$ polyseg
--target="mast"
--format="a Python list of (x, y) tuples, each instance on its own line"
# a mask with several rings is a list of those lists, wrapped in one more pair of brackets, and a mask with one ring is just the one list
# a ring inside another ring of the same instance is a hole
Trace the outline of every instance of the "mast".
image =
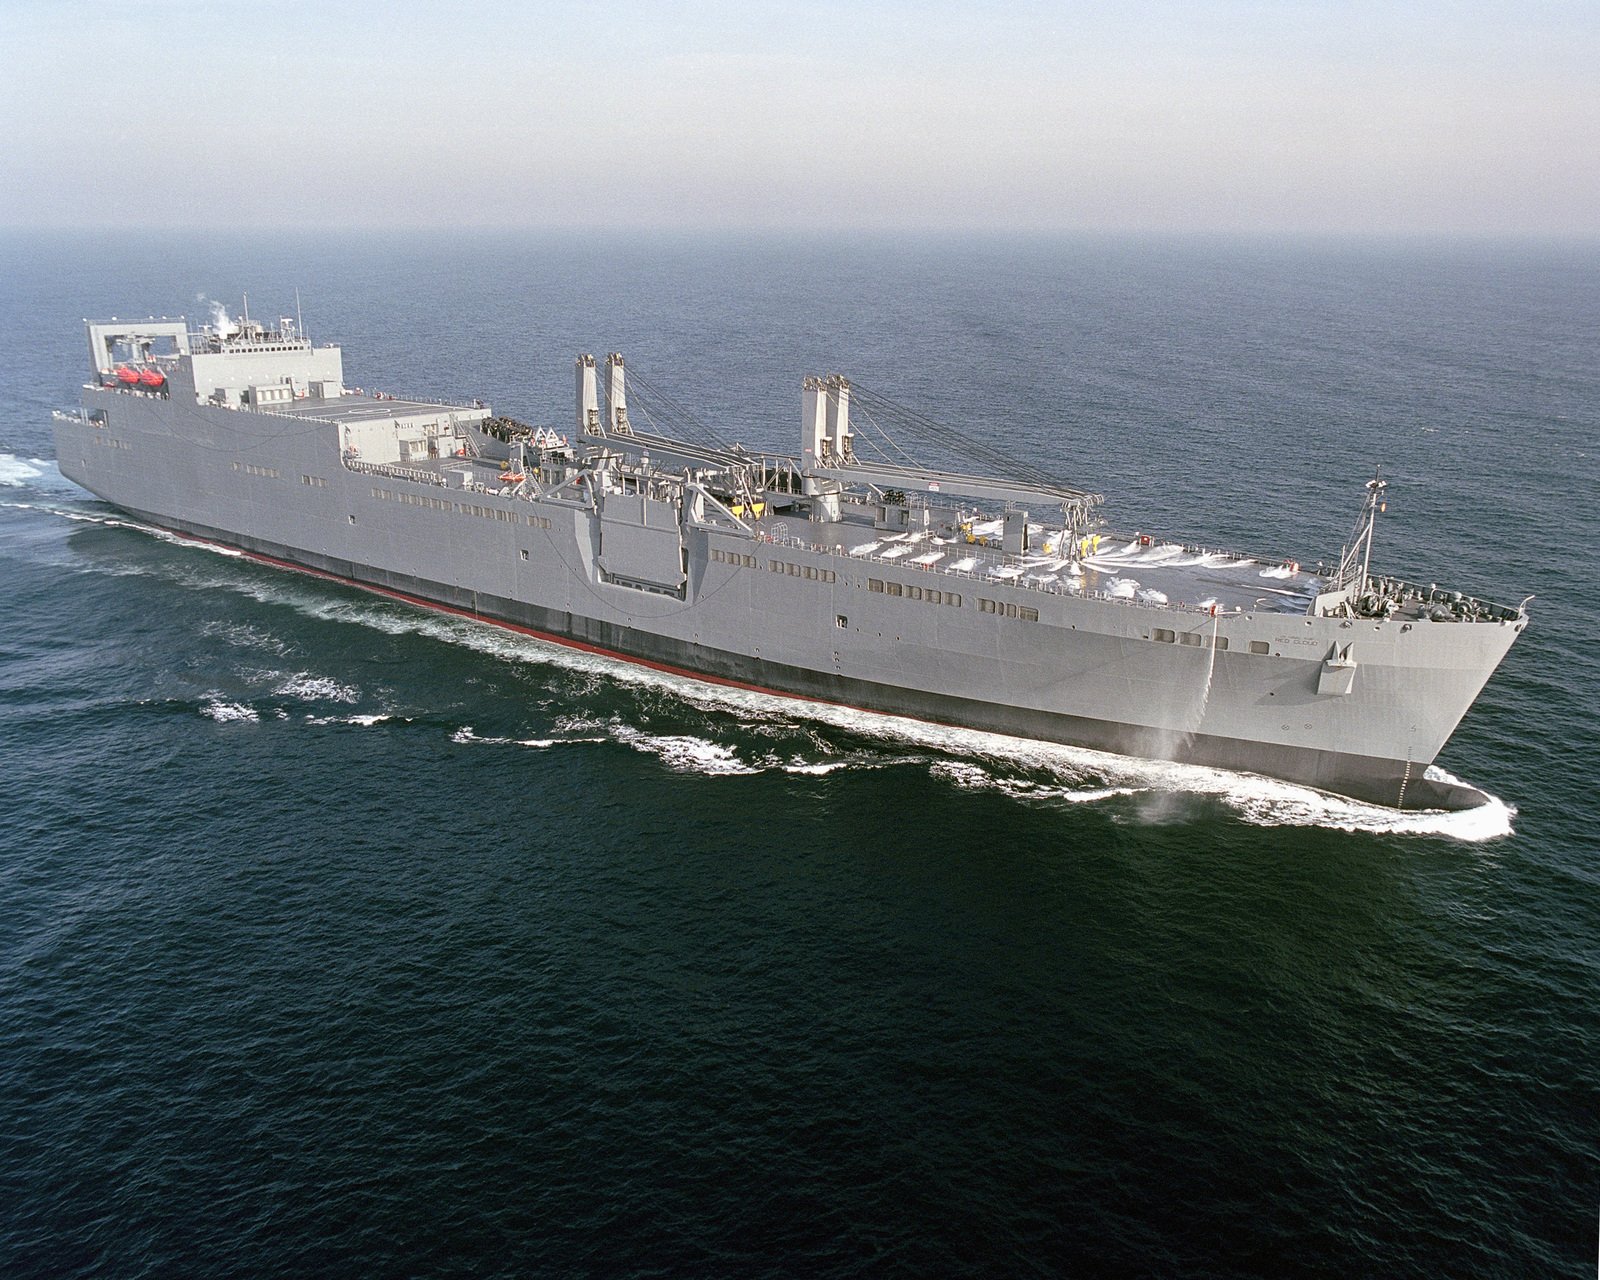
[(1381, 468), (1375, 470), (1374, 478), (1366, 482), (1366, 495), (1361, 513), (1350, 541), (1343, 552), (1335, 585), (1336, 589), (1359, 593), (1364, 590), (1370, 579), (1370, 558), (1377, 514), (1387, 509), (1383, 495), (1388, 483), (1381, 478)]
[(1363, 587), (1370, 579), (1370, 556), (1377, 513), (1386, 508), (1386, 504), (1382, 499), (1382, 495), (1388, 484), (1382, 480), (1379, 471), (1375, 470), (1374, 478), (1365, 485), (1368, 491), (1364, 511), (1366, 524), (1364, 539), (1362, 570), (1362, 580)]

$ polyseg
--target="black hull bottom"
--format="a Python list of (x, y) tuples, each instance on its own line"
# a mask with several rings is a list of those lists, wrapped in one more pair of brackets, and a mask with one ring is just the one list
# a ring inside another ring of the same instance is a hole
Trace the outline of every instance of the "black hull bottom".
[(1465, 810), (1483, 805), (1490, 798), (1472, 786), (1423, 778), (1424, 764), (1199, 734), (1174, 736), (1136, 726), (984, 702), (920, 690), (890, 686), (714, 649), (561, 611), (556, 611), (161, 516), (130, 510), (138, 519), (170, 531), (239, 550), (272, 565), (323, 576), (418, 605), (510, 627), (550, 641), (709, 682), (835, 704), (939, 724), (1089, 748), (1137, 758), (1168, 760), (1258, 774), (1388, 807), (1421, 810)]

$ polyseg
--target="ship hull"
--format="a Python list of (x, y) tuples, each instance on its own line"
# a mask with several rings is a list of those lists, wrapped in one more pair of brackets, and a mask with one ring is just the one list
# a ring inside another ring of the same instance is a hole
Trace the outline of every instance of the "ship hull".
[(1158, 753), (1153, 733), (1143, 727), (1033, 709), (1010, 707), (930, 691), (900, 688), (693, 645), (634, 628), (448, 586), (391, 569), (334, 559), (149, 512), (127, 510), (133, 518), (176, 534), (243, 552), (257, 562), (334, 581), (423, 608), (496, 625), (552, 643), (708, 683), (841, 706), (935, 724), (1092, 749), (1125, 756), (1160, 759), (1269, 776), (1388, 807), (1416, 809), (1470, 809), (1489, 799), (1482, 791), (1462, 783), (1425, 777), (1423, 765), (1325, 750), (1305, 750), (1199, 733), (1184, 734)]
[[(511, 627), (546, 639), (706, 680), (926, 721), (1117, 753), (1259, 773), (1397, 808), (1467, 808), (1483, 802), (1482, 792), (1423, 775), (1512, 642), (1521, 625), (1346, 623), (1284, 614), (1219, 618), (921, 572), (911, 565), (862, 564), (833, 547), (682, 525), (682, 581), (669, 591), (635, 589), (614, 580), (616, 539), (603, 502), (514, 501), (500, 494), (465, 493), (353, 467), (341, 460), (335, 428), (312, 422), (290, 431), (281, 416), (199, 406), (175, 412), (169, 401), (85, 388), (85, 416), (56, 424), (62, 474), (144, 522), (415, 603)], [(1348, 690), (1324, 692), (1324, 654), (1351, 641), (1361, 666)]]

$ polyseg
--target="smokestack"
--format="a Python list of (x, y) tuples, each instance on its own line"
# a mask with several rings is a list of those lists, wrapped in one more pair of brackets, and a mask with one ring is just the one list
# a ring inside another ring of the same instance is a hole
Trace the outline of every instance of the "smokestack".
[(608, 429), (631, 435), (631, 426), (628, 421), (625, 394), (624, 361), (621, 353), (610, 353), (606, 360), (606, 394)]
[(576, 372), (576, 416), (579, 431), (598, 429), (600, 425), (596, 380), (595, 360), (591, 354), (582, 354), (577, 357)]
[(850, 383), (840, 375), (834, 375), (827, 380), (827, 432), (830, 448), (837, 464), (847, 460), (851, 454), (849, 424), (849, 409)]
[(824, 451), (823, 447), (827, 431), (823, 380), (814, 376), (806, 376), (803, 381), (802, 410), (802, 433), (803, 465), (819, 465), (823, 463)]

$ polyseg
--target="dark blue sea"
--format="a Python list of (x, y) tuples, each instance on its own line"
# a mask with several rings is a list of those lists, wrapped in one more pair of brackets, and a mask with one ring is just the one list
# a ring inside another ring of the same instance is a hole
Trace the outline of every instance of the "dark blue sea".
[[(1600, 573), (1600, 247), (1553, 244), (1213, 240), (9, 234), (0, 251), (0, 1276), (1589, 1276), (1600, 1206)], [(1495, 799), (1469, 815), (1399, 814), (1256, 778), (1123, 760), (696, 687), (141, 530), (59, 476), (49, 423), (88, 372), (82, 319), (207, 312), (207, 298), (266, 317), (294, 313), (296, 288), (311, 336), (344, 345), (348, 383), (410, 395), (482, 398), (522, 420), (567, 427), (574, 354), (613, 350), (724, 438), (792, 451), (802, 375), (837, 371), (1108, 499), (1114, 525), (1309, 561), (1338, 554), (1375, 464), (1391, 482), (1374, 565), (1511, 604), (1532, 593), (1531, 624), (1438, 762)]]

